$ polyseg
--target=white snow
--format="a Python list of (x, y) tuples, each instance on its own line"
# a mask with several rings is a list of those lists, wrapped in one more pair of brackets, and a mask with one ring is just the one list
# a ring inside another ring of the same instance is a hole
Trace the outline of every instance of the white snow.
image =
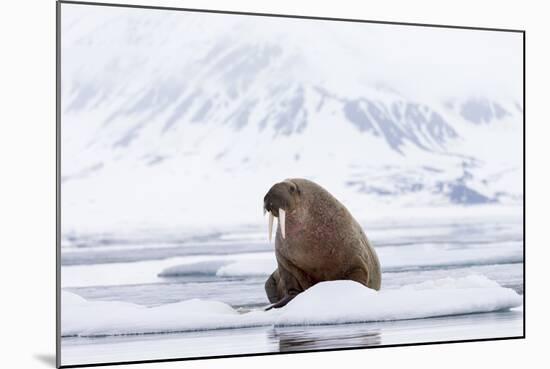
[(223, 302), (194, 299), (155, 307), (148, 307), (122, 302), (88, 301), (68, 291), (62, 291), (62, 336), (94, 336), (160, 333), (237, 328), (272, 325), (278, 326), (293, 325), (308, 325), (400, 320), (496, 311), (519, 307), (522, 303), (522, 297), (511, 289), (501, 287), (495, 282), (481, 275), (473, 275), (455, 279), (450, 278), (410, 285), (397, 289), (377, 292), (352, 281), (334, 281), (320, 283), (299, 295), (284, 308), (267, 311), (256, 310), (241, 314)]
[(497, 283), (482, 276), (470, 276), (457, 279), (447, 278), (443, 280), (426, 282), (416, 285), (408, 285), (399, 289), (378, 292), (365, 288), (359, 283), (347, 281), (338, 281), (326, 283), (322, 288), (313, 288), (305, 291), (303, 297), (289, 304), (278, 319), (278, 324), (295, 325), (328, 324), (347, 323), (361, 321), (379, 321), (400, 320), (494, 311), (519, 306), (522, 300), (520, 296), (513, 290), (500, 287)]
[[(410, 47), (400, 51), (410, 56), (405, 59), (387, 51), (387, 43), (374, 36), (383, 30), (385, 37), (410, 38), (409, 32), (393, 32), (380, 25), (328, 24), (290, 20), (229, 17), (210, 14), (156, 14), (114, 9), (87, 12), (67, 6), (63, 23), (62, 144), (62, 233), (134, 231), (152, 227), (194, 228), (261, 223), (261, 200), (271, 185), (288, 177), (305, 177), (319, 182), (344, 203), (358, 220), (405, 212), (419, 217), (426, 213), (419, 207), (441, 205), (449, 212), (474, 213), (487, 211), (481, 207), (464, 211), (450, 202), (447, 194), (441, 194), (441, 184), (453, 183), (467, 174), (464, 184), (489, 198), (505, 192), (503, 200), (515, 204), (514, 214), (521, 215), (522, 175), (522, 134), (521, 115), (508, 100), (498, 102), (512, 114), (492, 125), (480, 126), (466, 122), (455, 112), (443, 109), (439, 92), (449, 86), (441, 80), (412, 73), (396, 85), (379, 80), (381, 73), (395, 76), (414, 65), (423, 67), (433, 62), (434, 55), (414, 52)], [(429, 106), (430, 114), (437, 111), (460, 137), (445, 143), (445, 148), (433, 148), (424, 126), (416, 132), (421, 142), (434, 150), (427, 151), (405, 142), (398, 154), (381, 136), (359, 130), (346, 116), (342, 100), (351, 101), (362, 98), (389, 109), (410, 103)], [(497, 36), (474, 37), (448, 30), (444, 39), (423, 29), (422, 34), (439, 45), (448, 38), (461, 37), (470, 41), (458, 43), (466, 50)], [(494, 84), (513, 79), (520, 74), (510, 73), (492, 79), (487, 72), (482, 79), (470, 79), (467, 83)], [(461, 77), (470, 64), (447, 64), (438, 63), (438, 67), (451, 70), (444, 75)], [(458, 54), (485, 69), (488, 55), (481, 59), (473, 53)], [(407, 83), (422, 87), (408, 97), (398, 91)], [(436, 96), (420, 96), (431, 84), (438, 84)], [(378, 61), (384, 67), (373, 72), (374, 59), (396, 58), (391, 63)], [(237, 113), (245, 109), (251, 114), (241, 128)], [(280, 124), (290, 124), (294, 130), (289, 136), (277, 129)], [(307, 114), (307, 124), (298, 133), (296, 129), (303, 114)], [(514, 69), (511, 57), (496, 64)], [(194, 119), (204, 106), (210, 107), (202, 118)], [(491, 56), (497, 49), (493, 47), (480, 49)], [(508, 46), (498, 50), (516, 56)], [(293, 116), (293, 105), (304, 111)], [(239, 209), (229, 215), (219, 209)], [(520, 40), (509, 34), (511, 45)], [(197, 100), (184, 104), (196, 92)], [(356, 39), (369, 40), (357, 47)], [(392, 193), (384, 196), (372, 188)], [(408, 45), (421, 35), (415, 32)], [(371, 51), (382, 46), (382, 55)], [(520, 102), (519, 91), (510, 91)], [(362, 192), (361, 182), (371, 188)], [(406, 189), (416, 184), (418, 192)], [(390, 88), (377, 88), (380, 82)], [(265, 128), (261, 122), (269, 115)], [(188, 109), (177, 114), (182, 105)], [(454, 44), (449, 53), (457, 52)], [(410, 54), (417, 55), (413, 64)], [(445, 60), (450, 54), (440, 54)]]
[(153, 333), (163, 333), (176, 331), (214, 329), (222, 327), (226, 328), (240, 326), (239, 314), (228, 305), (221, 302), (211, 301), (206, 301), (195, 299), (149, 308), (126, 302), (107, 302), (87, 301), (71, 293), (64, 291), (62, 295), (62, 335), (96, 336), (128, 334)]

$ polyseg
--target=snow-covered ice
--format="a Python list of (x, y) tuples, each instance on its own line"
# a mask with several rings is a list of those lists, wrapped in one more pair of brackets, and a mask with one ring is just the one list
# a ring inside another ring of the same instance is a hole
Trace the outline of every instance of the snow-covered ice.
[(72, 293), (64, 291), (62, 295), (62, 336), (95, 336), (178, 332), (217, 329), (240, 328), (268, 325), (282, 326), (289, 325), (308, 325), (399, 320), (496, 311), (519, 307), (523, 299), (512, 289), (504, 288), (484, 276), (471, 276), (455, 279), (449, 278), (405, 286), (399, 289), (374, 291), (354, 281), (333, 281), (320, 283), (300, 294), (285, 307), (268, 311), (256, 310), (241, 314), (226, 303), (195, 299), (154, 307), (146, 307), (124, 302), (88, 301)]
[(378, 292), (365, 288), (359, 283), (347, 281), (327, 282), (317, 288), (312, 288), (304, 292), (300, 299), (293, 300), (277, 319), (278, 324), (300, 325), (315, 324), (332, 324), (369, 321), (385, 321), (424, 318), (452, 315), (487, 312), (507, 309), (520, 306), (523, 300), (514, 290), (500, 287), (497, 283), (482, 276), (472, 276), (457, 279), (449, 278), (412, 285), (407, 285), (397, 289)]

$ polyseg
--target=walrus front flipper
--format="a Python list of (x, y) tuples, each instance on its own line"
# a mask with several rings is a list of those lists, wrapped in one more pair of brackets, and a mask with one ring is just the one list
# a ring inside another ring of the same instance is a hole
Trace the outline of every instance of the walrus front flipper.
[(265, 282), (265, 291), (267, 296), (270, 303), (275, 303), (281, 299), (282, 295), (279, 286), (280, 285), (279, 280), (279, 273), (277, 268)]
[(269, 306), (264, 310), (267, 311), (273, 308), (280, 308), (284, 306), (293, 299), (293, 298), (297, 296), (295, 294), (291, 295), (287, 295), (275, 303)]

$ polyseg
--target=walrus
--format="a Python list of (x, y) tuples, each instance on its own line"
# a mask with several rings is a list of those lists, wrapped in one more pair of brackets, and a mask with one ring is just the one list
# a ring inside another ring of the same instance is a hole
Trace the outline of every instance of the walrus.
[(274, 217), (278, 218), (275, 241), (275, 249), (277, 268), (265, 283), (265, 291), (271, 304), (266, 310), (283, 307), (296, 296), (310, 287), (322, 281), (339, 280), (352, 280), (378, 291), (381, 285), (380, 264), (376, 253), (361, 227), (344, 205), (318, 184), (306, 179), (293, 178), (285, 180), (272, 186), (263, 199), (264, 214), (269, 213), (268, 233), (270, 242)]

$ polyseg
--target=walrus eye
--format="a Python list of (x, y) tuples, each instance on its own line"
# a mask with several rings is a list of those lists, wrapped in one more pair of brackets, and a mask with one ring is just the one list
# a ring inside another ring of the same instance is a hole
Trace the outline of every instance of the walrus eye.
[(295, 189), (295, 188), (291, 186), (290, 188), (290, 192), (293, 193), (294, 193)]

